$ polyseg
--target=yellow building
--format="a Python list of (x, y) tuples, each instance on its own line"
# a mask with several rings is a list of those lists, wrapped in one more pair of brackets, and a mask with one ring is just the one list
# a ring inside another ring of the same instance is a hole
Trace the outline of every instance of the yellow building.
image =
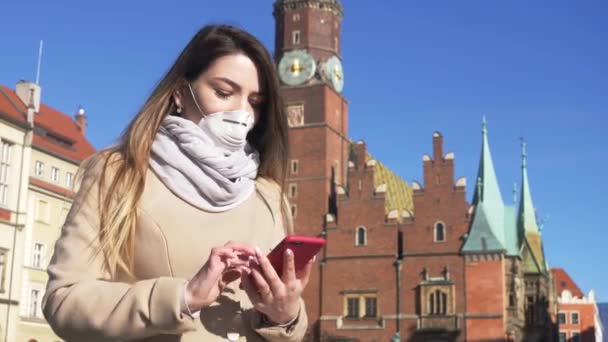
[(19, 82), (14, 90), (0, 85), (0, 341), (21, 342), (51, 342), (60, 340), (52, 331), (43, 318), (40, 306), (47, 282), (46, 267), (52, 254), (54, 245), (72, 202), (74, 177), (81, 162), (96, 151), (85, 138), (86, 118), (82, 109), (73, 118), (41, 103), (41, 89), (38, 85), (27, 82)]

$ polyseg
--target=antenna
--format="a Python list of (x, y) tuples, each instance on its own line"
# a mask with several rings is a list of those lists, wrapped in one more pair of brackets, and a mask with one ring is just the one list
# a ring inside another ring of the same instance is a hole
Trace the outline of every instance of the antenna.
[(37, 65), (36, 80), (35, 84), (39, 85), (40, 73), (41, 66), (42, 52), (43, 46), (43, 42), (44, 41), (40, 40), (39, 49), (38, 61)]

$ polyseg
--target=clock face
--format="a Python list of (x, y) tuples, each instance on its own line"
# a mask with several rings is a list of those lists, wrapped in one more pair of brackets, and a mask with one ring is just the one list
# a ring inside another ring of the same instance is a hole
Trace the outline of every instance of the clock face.
[(280, 79), (286, 84), (293, 86), (300, 85), (309, 80), (316, 72), (316, 64), (312, 56), (303, 50), (296, 50), (285, 53), (278, 65)]
[(339, 58), (335, 56), (331, 56), (325, 63), (323, 72), (329, 81), (332, 86), (337, 92), (341, 92), (343, 88), (344, 84), (344, 77), (343, 73), (342, 64)]

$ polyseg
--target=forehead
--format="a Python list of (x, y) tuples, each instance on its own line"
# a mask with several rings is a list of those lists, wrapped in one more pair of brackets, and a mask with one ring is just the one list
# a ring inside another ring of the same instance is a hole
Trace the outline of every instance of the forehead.
[(251, 92), (260, 92), (260, 81), (258, 71), (256, 66), (250, 58), (243, 54), (234, 54), (217, 58), (201, 76), (201, 78), (213, 79), (214, 78), (227, 78), (238, 84), (244, 91)]

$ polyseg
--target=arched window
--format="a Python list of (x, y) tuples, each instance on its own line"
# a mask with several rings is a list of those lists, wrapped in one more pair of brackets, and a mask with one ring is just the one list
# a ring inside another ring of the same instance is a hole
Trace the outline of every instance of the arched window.
[(367, 239), (366, 228), (364, 227), (358, 227), (356, 231), (356, 246), (363, 246), (367, 244)]
[(429, 295), (429, 311), (428, 311), (430, 315), (447, 315), (447, 306), (448, 296), (444, 291), (436, 290)]
[(435, 225), (435, 242), (441, 242), (445, 241), (445, 226), (443, 222), (437, 222)]

